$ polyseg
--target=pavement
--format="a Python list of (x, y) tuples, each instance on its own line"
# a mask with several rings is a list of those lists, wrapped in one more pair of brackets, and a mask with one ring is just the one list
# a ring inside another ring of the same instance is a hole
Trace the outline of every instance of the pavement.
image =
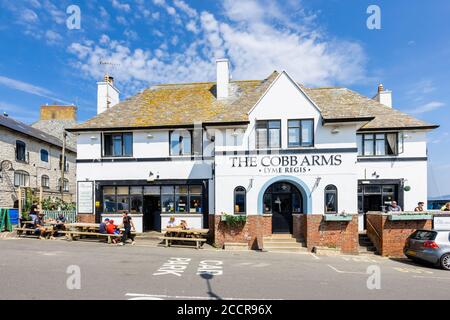
[(103, 299), (107, 300), (142, 299), (156, 300), (177, 299), (206, 300), (225, 299), (237, 300), (244, 299), (447, 299), (450, 295), (450, 272), (400, 259), (396, 260), (375, 256), (319, 256), (309, 253), (231, 252), (213, 249), (169, 248), (157, 247), (153, 244), (143, 242), (136, 245), (118, 246), (89, 241), (42, 240), (22, 238), (18, 239), (0, 239), (0, 299)]

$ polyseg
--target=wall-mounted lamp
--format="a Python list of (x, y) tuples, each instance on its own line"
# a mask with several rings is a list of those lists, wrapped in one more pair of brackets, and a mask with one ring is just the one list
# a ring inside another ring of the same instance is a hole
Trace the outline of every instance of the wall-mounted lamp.
[(98, 138), (97, 136), (91, 136), (90, 139), (91, 141), (95, 141), (99, 139)]
[(156, 175), (156, 177), (152, 171), (151, 172), (150, 170), (149, 175), (147, 179), (148, 182), (152, 182), (158, 179), (159, 179), (159, 175)]
[(149, 133), (147, 136), (148, 139), (152, 139), (155, 137), (153, 135)]
[(332, 134), (336, 134), (340, 133), (340, 129), (338, 127), (334, 127), (336, 128), (333, 128), (331, 132)]
[(376, 178), (377, 179), (380, 177), (377, 173), (376, 171), (372, 173), (372, 177)]

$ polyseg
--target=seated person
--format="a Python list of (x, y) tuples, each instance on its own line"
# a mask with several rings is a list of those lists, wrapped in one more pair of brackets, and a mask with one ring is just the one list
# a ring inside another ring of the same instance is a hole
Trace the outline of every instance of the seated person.
[[(115, 234), (119, 235), (120, 233), (120, 229), (119, 231), (118, 226), (114, 224), (114, 220), (109, 220), (109, 222), (106, 227), (107, 234)], [(112, 241), (114, 244), (118, 242), (119, 239), (115, 238), (113, 238)]]
[(35, 234), (39, 236), (39, 239), (45, 239), (46, 233), (45, 223), (44, 219), (44, 215), (43, 213), (39, 213), (39, 214), (35, 220), (34, 221)]
[(414, 210), (416, 212), (420, 212), (424, 211), (424, 202), (419, 202), (418, 205)]
[(99, 233), (102, 234), (107, 234), (107, 225), (109, 222), (109, 218), (107, 218), (102, 222), (100, 223), (99, 228)]
[(450, 202), (449, 202), (445, 204), (441, 209), (441, 211), (450, 211)]
[(388, 211), (391, 212), (401, 212), (402, 210), (400, 206), (398, 205), (396, 201), (392, 201), (391, 204), (390, 206), (389, 204)]
[(188, 230), (189, 229), (187, 224), (186, 220), (181, 220), (180, 227), (180, 228), (184, 230)]
[(176, 228), (179, 226), (177, 225), (176, 225), (175, 221), (175, 217), (173, 216), (172, 215), (169, 219), (169, 221), (167, 225), (167, 228)]

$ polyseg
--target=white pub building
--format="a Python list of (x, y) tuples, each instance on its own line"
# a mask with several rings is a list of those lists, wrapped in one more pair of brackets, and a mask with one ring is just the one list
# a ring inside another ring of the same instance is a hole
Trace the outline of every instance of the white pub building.
[[(364, 229), (363, 214), (369, 211), (381, 211), (394, 200), (405, 210), (413, 210), (419, 201), (427, 202), (427, 132), (438, 127), (419, 120), (392, 108), (391, 92), (380, 86), (374, 98), (368, 98), (346, 88), (335, 87), (307, 88), (298, 83), (285, 72), (274, 72), (263, 80), (231, 81), (228, 59), (217, 60), (217, 80), (213, 82), (156, 85), (122, 102), (112, 78), (107, 76), (98, 85), (98, 115), (70, 130), (78, 135), (77, 151), (78, 212), (85, 222), (118, 215), (125, 210), (130, 212), (141, 231), (163, 230), (170, 216), (187, 221), (189, 227), (210, 229), (212, 241), (221, 246), (227, 241), (248, 243), (250, 247), (261, 247), (261, 238), (276, 233), (289, 233), (304, 239), (313, 230), (298, 217), (317, 217), (320, 231), (328, 230), (321, 219), (328, 214), (352, 214), (357, 228)], [(221, 215), (247, 215), (247, 223), (237, 231), (222, 226)]]

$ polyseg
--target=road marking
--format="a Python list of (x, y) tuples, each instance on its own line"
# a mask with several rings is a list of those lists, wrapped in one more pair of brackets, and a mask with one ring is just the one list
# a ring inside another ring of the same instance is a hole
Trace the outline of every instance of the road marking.
[(355, 262), (372, 263), (378, 263), (380, 262), (376, 260), (369, 257), (342, 257), (343, 260), (348, 262), (349, 261)]
[(214, 276), (223, 275), (223, 261), (217, 260), (203, 260), (205, 261), (201, 261), (197, 270), (197, 275), (205, 275), (205, 274)]
[(428, 270), (426, 270), (419, 268), (404, 268), (394, 267), (393, 269), (400, 272), (405, 273), (415, 273), (420, 274), (424, 273), (429, 274), (433, 274), (433, 272)]
[[(272, 300), (284, 300), (278, 298), (274, 299), (270, 298), (235, 298), (225, 297), (221, 298), (215, 297), (206, 296), (208, 297), (202, 296), (181, 296), (173, 295), (175, 296), (166, 295), (146, 294), (130, 293), (126, 293), (125, 296), (128, 297), (133, 297), (133, 298), (129, 300), (137, 300), (134, 298), (139, 298), (139, 300), (154, 300), (173, 299), (190, 300), (188, 299), (197, 300), (257, 300), (261, 301)], [(145, 299), (145, 298), (149, 298), (150, 299)]]
[(450, 280), (450, 278), (444, 277), (424, 276), (413, 275), (413, 278), (417, 278), (430, 279), (448, 280)]
[(180, 258), (172, 257), (157, 270), (157, 272), (153, 273), (153, 276), (170, 275), (174, 275), (180, 277), (181, 277), (184, 272), (187, 268), (188, 265), (191, 260), (190, 258)]
[(316, 254), (312, 253), (310, 253), (312, 257), (313, 256), (316, 260), (320, 260), (320, 259)]
[(361, 274), (365, 275), (368, 273), (364, 272), (360, 272), (346, 271), (339, 270), (336, 268), (330, 265), (326, 265), (329, 267), (333, 270), (338, 273), (347, 274)]

